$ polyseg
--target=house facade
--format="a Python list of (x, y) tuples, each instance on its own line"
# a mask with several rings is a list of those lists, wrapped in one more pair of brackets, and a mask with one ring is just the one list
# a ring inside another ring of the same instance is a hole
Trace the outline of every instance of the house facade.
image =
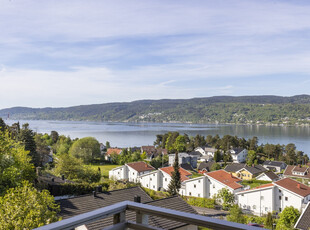
[(189, 196), (198, 197), (207, 198), (208, 192), (208, 188), (206, 185), (207, 177), (205, 176), (195, 178), (186, 180), (182, 183), (181, 188), (179, 192), (180, 195), (185, 196)]
[[(185, 164), (189, 164), (193, 167), (191, 168), (197, 168), (197, 160), (199, 158), (195, 155), (190, 155), (186, 153), (178, 153), (179, 163), (179, 165)], [(169, 154), (169, 165), (172, 166), (175, 160), (175, 154)]]
[(284, 178), (284, 179), (268, 184), (263, 185), (252, 189), (242, 191), (237, 193), (238, 205), (243, 209), (256, 215), (263, 215), (273, 211), (280, 212), (286, 207), (292, 206), (300, 211), (301, 211), (310, 200), (310, 187), (304, 185), (296, 181), (289, 178)]
[(280, 173), (283, 170), (287, 167), (286, 163), (278, 161), (266, 161), (261, 165), (264, 167), (268, 170)]
[[(172, 173), (174, 170), (175, 169), (171, 166), (167, 167), (161, 168), (159, 170), (162, 174), (162, 187), (164, 190), (168, 190), (168, 185), (169, 185), (172, 178)], [(186, 170), (182, 168), (179, 169), (179, 170), (181, 178), (181, 182), (183, 182), (190, 179), (190, 178), (192, 174)]]
[(159, 191), (162, 189), (163, 185), (162, 180), (163, 176), (161, 172), (158, 170), (143, 174), (138, 178), (138, 180), (142, 187), (143, 187), (157, 191)]
[(231, 156), (234, 163), (242, 163), (246, 161), (246, 158), (248, 153), (247, 149), (238, 148), (234, 148), (229, 150), (228, 151)]

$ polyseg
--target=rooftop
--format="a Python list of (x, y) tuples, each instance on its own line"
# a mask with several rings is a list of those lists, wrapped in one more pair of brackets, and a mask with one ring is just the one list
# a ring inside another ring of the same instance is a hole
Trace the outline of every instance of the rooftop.
[(285, 178), (275, 182), (273, 183), (294, 193), (299, 195), (303, 197), (310, 195), (310, 187), (307, 186), (292, 179), (288, 178)]
[[(188, 171), (180, 167), (179, 171), (181, 175), (181, 181), (184, 181), (189, 179), (189, 176), (193, 175)], [(170, 175), (171, 176), (172, 176), (172, 172), (174, 172), (174, 168), (172, 166), (161, 168), (159, 169), (166, 173)]]
[(238, 192), (238, 194), (241, 193), (245, 193), (250, 191), (251, 192), (257, 190), (268, 188), (270, 188), (274, 187), (274, 184), (270, 183), (268, 184), (264, 184), (251, 189), (246, 190)]
[(266, 161), (262, 164), (268, 166), (274, 166), (279, 167), (283, 164), (286, 164), (284, 162), (276, 161)]
[(132, 163), (127, 163), (128, 166), (132, 168), (138, 172), (142, 172), (147, 171), (155, 170), (155, 168), (149, 165), (144, 162), (134, 162)]
[(122, 149), (116, 148), (108, 148), (107, 151), (106, 155), (107, 154), (108, 155), (115, 154), (119, 155), (122, 151)]
[(229, 173), (223, 170), (218, 170), (216, 171), (210, 172), (206, 174), (207, 176), (211, 177), (216, 180), (222, 183), (235, 190), (243, 187), (242, 185), (237, 183), (243, 181), (239, 179), (235, 177), (234, 177)]
[(296, 170), (295, 165), (287, 165), (287, 166), (283, 174), (285, 176), (295, 177), (310, 178), (310, 173), (309, 173), (304, 176), (300, 175), (294, 175), (293, 172), (294, 167), (296, 172)]
[(279, 179), (278, 175), (277, 175), (273, 172), (271, 171), (266, 172), (262, 173), (264, 174), (272, 180), (274, 180)]
[(296, 224), (295, 223), (295, 228), (299, 229), (306, 230), (310, 229), (310, 202), (309, 202), (306, 207), (306, 208), (299, 218)]

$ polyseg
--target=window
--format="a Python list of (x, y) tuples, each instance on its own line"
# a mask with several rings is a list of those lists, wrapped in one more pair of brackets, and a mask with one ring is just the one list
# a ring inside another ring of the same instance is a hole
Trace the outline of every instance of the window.
[(146, 186), (148, 187), (148, 183)]
[(189, 196), (191, 196), (191, 192), (189, 192)]
[(165, 181), (167, 181), (167, 178), (165, 178)]
[(198, 183), (200, 183), (200, 180), (198, 180)]
[(241, 196), (244, 196), (244, 194), (241, 194)]
[(200, 197), (200, 194), (198, 194), (198, 197)]
[(152, 181), (152, 178), (150, 178), (150, 181)]
[(155, 174), (152, 175), (155, 176)]
[(196, 184), (194, 184), (194, 188), (196, 188)]
[(265, 211), (268, 211), (268, 207), (265, 207)]
[(264, 196), (261, 196), (261, 200), (264, 200)]
[(213, 185), (213, 188), (215, 188), (215, 185)]
[(288, 201), (288, 197), (285, 197), (285, 201)]
[(253, 205), (253, 210), (257, 209), (256, 208), (256, 205)]
[(279, 193), (281, 193), (281, 190), (279, 188)]
[(281, 196), (279, 196), (279, 200), (281, 200)]
[(153, 185), (154, 190), (155, 189), (155, 185)]
[(134, 171), (133, 174), (134, 176)]

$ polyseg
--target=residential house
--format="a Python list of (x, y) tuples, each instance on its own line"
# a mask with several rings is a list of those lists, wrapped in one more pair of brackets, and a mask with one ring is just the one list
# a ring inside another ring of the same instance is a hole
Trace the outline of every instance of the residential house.
[(265, 184), (252, 189), (241, 191), (237, 193), (236, 194), (239, 207), (242, 208), (246, 212), (261, 216), (262, 215), (276, 210), (275, 205), (276, 193), (274, 184), (270, 183), (269, 184)]
[(193, 150), (196, 152), (198, 152), (203, 156), (207, 155), (204, 148), (202, 147), (198, 147)]
[(214, 158), (214, 155), (217, 150), (218, 152), (218, 149), (209, 147), (205, 147), (206, 156), (207, 155), (213, 158)]
[(265, 161), (262, 165), (262, 166), (271, 171), (277, 172), (279, 173), (287, 167), (286, 163), (278, 161)]
[(310, 179), (310, 171), (308, 166), (304, 166), (298, 165), (297, 166), (293, 165), (287, 165), (287, 166), (283, 174), (284, 177), (292, 177)]
[(109, 177), (110, 179), (119, 180), (127, 180), (131, 182), (135, 182), (135, 183), (139, 182), (138, 178), (142, 175), (150, 172), (155, 170), (156, 169), (149, 165), (144, 162), (135, 162), (131, 163), (128, 163), (124, 165), (113, 169), (109, 171)]
[(110, 161), (111, 161), (111, 155), (114, 154), (120, 155), (122, 153), (122, 149), (118, 148), (108, 148), (106, 153), (105, 156), (105, 160)]
[(246, 149), (240, 148), (234, 148), (229, 150), (228, 151), (228, 152), (231, 156), (234, 163), (242, 163), (246, 161), (246, 159), (248, 152)]
[(237, 193), (237, 198), (239, 206), (247, 211), (257, 215), (261, 215), (266, 214), (273, 211), (280, 212), (286, 207), (292, 206), (300, 211), (301, 211), (310, 200), (310, 187), (307, 186), (289, 178), (285, 178), (280, 180), (251, 189), (242, 191)]
[(167, 150), (165, 149), (160, 148), (156, 149), (155, 146), (142, 146), (141, 149), (141, 154), (146, 153), (146, 160), (150, 161), (158, 156), (163, 155), (167, 155)]
[(242, 190), (243, 186), (240, 184), (241, 180), (240, 179), (235, 177), (230, 173), (229, 173), (224, 170), (219, 170), (211, 172), (205, 174), (208, 180), (206, 181), (206, 185), (208, 189), (209, 193), (206, 197), (211, 198), (219, 192), (217, 191), (219, 191), (224, 188), (228, 189), (231, 193), (235, 193)]
[(198, 173), (203, 174), (211, 171), (211, 169), (212, 165), (216, 163), (217, 162), (211, 161), (207, 162), (201, 162), (198, 167)]
[[(186, 153), (178, 153), (179, 163), (179, 165), (188, 163), (189, 164), (194, 168), (197, 168), (197, 156), (195, 155), (190, 155)], [(175, 160), (175, 154), (169, 154), (169, 165), (172, 166)]]
[[(168, 186), (170, 183), (172, 177), (172, 173), (174, 170), (175, 169), (171, 166), (167, 167), (159, 168), (159, 170), (162, 174), (162, 187), (164, 190), (168, 190)], [(192, 175), (191, 173), (184, 169), (180, 167), (179, 171), (180, 173), (181, 178), (181, 182), (185, 182), (183, 181), (189, 180)]]
[(205, 176), (200, 176), (202, 177), (198, 177), (191, 179), (186, 180), (182, 182), (180, 192), (179, 190), (179, 194), (183, 196), (187, 196), (200, 197), (207, 198), (208, 192), (208, 187), (206, 186), (207, 182), (206, 184), (207, 177)]
[(256, 179), (256, 180), (267, 181), (275, 181), (279, 180), (279, 176), (274, 173), (275, 172), (269, 171), (268, 172), (264, 172), (257, 176)]
[[(74, 216), (112, 205), (124, 201), (134, 201), (134, 197), (139, 197), (142, 203), (158, 207), (161, 207), (190, 213), (197, 214), (195, 210), (179, 197), (176, 196), (158, 200), (153, 200), (139, 187), (132, 187), (125, 189), (117, 190), (106, 192), (99, 192), (89, 195), (85, 195), (57, 201), (59, 203), (61, 210), (59, 215), (64, 219), (67, 219)], [(155, 216), (150, 215), (148, 219), (148, 223), (152, 228), (170, 229), (191, 230), (195, 230), (198, 228), (192, 225), (170, 220)], [(113, 225), (113, 216), (85, 224), (75, 229), (84, 230), (95, 230), (104, 229), (109, 226)], [(126, 210), (126, 219), (132, 221), (136, 221), (136, 216), (133, 211)]]
[(106, 151), (106, 146), (102, 143), (100, 143), (100, 153), (103, 154), (104, 154), (105, 149)]
[(140, 176), (139, 176), (138, 180), (140, 183), (142, 187), (143, 187), (157, 191), (161, 191), (163, 187), (163, 176), (161, 171), (160, 170), (156, 170), (145, 174), (143, 174)]
[(234, 175), (233, 176), (237, 177), (243, 180), (249, 180), (253, 179), (257, 176), (263, 172), (267, 171), (267, 169), (262, 166), (258, 165), (247, 166), (246, 164), (235, 163), (231, 163), (233, 164), (230, 164), (225, 167), (225, 171), (230, 172)]
[(305, 209), (302, 213), (298, 220), (297, 221), (294, 227), (294, 228), (302, 230), (309, 230), (310, 228), (310, 203), (309, 201)]

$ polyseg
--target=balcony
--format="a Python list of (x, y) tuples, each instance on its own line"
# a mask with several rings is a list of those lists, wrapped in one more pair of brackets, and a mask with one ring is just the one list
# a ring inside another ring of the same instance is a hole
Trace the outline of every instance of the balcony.
[[(197, 226), (205, 227), (218, 230), (234, 230), (249, 229), (258, 230), (259, 228), (236, 223), (226, 221), (198, 215), (174, 210), (128, 201), (124, 201), (119, 203), (82, 214), (57, 222), (37, 228), (35, 230), (61, 230), (66, 229), (70, 230), (83, 225), (89, 223), (108, 217), (113, 216), (113, 225), (103, 229), (112, 230), (130, 229), (145, 230), (156, 230), (161, 229), (152, 226), (148, 224), (148, 220), (149, 216), (156, 216), (167, 219)], [(126, 211), (134, 212), (136, 221), (126, 220)]]

